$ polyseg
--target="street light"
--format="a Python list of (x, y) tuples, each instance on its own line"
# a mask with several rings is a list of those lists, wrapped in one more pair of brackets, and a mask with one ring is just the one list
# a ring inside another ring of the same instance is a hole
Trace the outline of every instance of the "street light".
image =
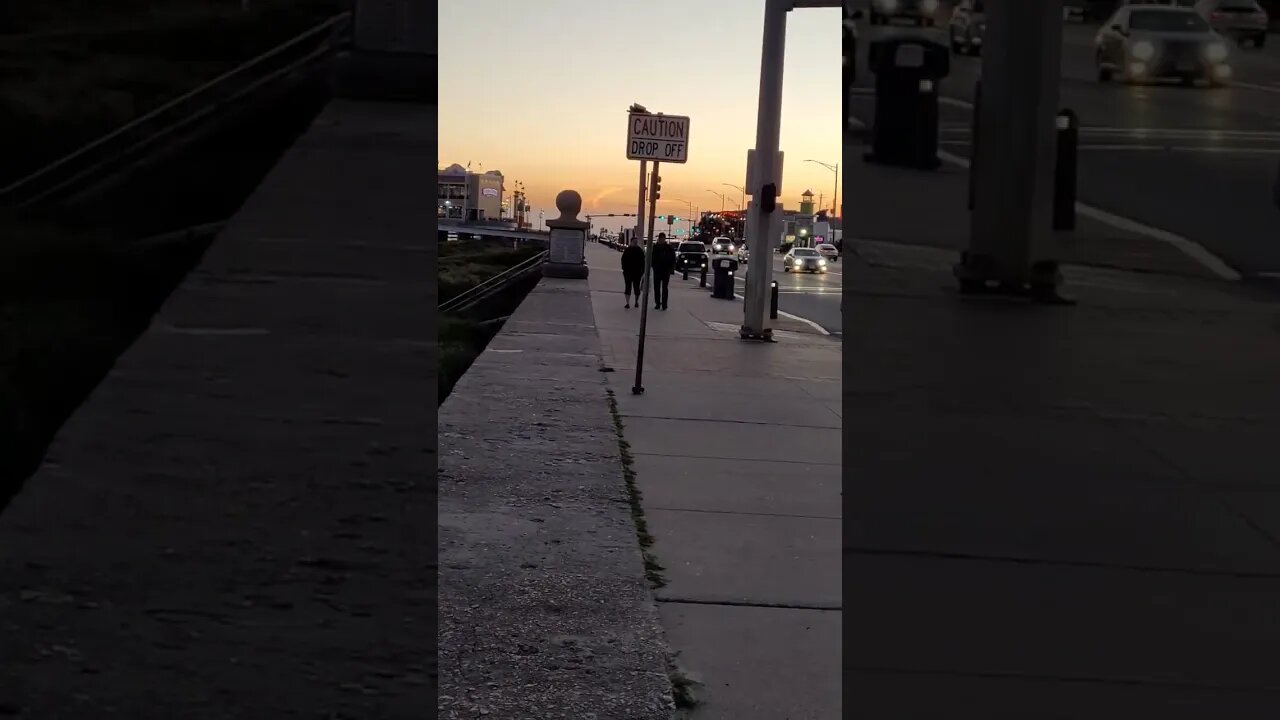
[(722, 213), (724, 210), (724, 205), (726, 201), (726, 194), (719, 193), (713, 190), (708, 189), (706, 191), (716, 195), (721, 198), (722, 202)]
[(737, 186), (729, 183), (723, 183), (721, 184), (741, 191), (741, 198), (739, 208), (739, 212), (745, 208), (745, 187), (741, 186)]
[(812, 162), (820, 165), (832, 171), (835, 175), (835, 189), (833, 193), (833, 201), (832, 216), (833, 220), (838, 214), (837, 209), (838, 192), (839, 172), (839, 166), (838, 161), (834, 166), (827, 163), (815, 160), (808, 159), (804, 162)]

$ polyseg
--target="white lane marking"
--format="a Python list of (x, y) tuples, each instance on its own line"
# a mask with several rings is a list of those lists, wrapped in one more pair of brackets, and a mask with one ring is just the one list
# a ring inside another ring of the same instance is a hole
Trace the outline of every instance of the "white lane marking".
[[(1078, 213), (1119, 230), (1140, 235), (1171, 245), (1201, 264), (1222, 279), (1235, 282), (1241, 280), (1241, 274), (1222, 260), (1195, 241), (1159, 228), (1151, 226), (1093, 207), (1081, 202), (1076, 202), (1076, 209)], [(938, 154), (941, 159), (967, 169), (971, 165), (968, 159), (940, 150)]]
[[(806, 318), (779, 310), (779, 315), (804, 323), (816, 330), (823, 335), (831, 335), (831, 333), (817, 323)], [(746, 279), (736, 275), (734, 279), (745, 284)], [(780, 294), (788, 291), (780, 289)], [(816, 294), (814, 293), (797, 293), (800, 294)], [(816, 293), (819, 294), (828, 294), (826, 293)]]
[(957, 98), (945, 96), (939, 96), (939, 104), (971, 110), (975, 108), (973, 103)]
[(851, 115), (847, 119), (849, 127), (858, 130), (866, 129), (867, 125), (860, 118)]
[[(1087, 144), (1078, 146), (1079, 151), (1136, 151), (1159, 152), (1178, 152), (1212, 154), (1256, 155), (1280, 155), (1280, 148), (1242, 147), (1219, 146), (1174, 145), (1138, 144)], [(946, 140), (938, 144), (955, 147), (968, 147), (972, 144), (967, 141)]]
[(817, 323), (809, 319), (780, 310), (778, 310), (779, 315), (785, 317), (807, 324), (821, 334), (827, 336), (831, 335), (831, 333)]
[(1280, 271), (1263, 271), (1255, 273), (1258, 277), (1264, 277), (1274, 279), (1280, 279)]
[(1232, 81), (1229, 87), (1236, 87), (1270, 93), (1280, 93), (1280, 87), (1270, 86), (1238, 81)]

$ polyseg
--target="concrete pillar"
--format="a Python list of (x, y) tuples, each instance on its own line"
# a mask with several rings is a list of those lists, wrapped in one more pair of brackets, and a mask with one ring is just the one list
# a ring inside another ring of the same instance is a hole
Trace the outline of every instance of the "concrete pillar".
[(1055, 118), (1058, 111), (1062, 33), (1062, 0), (987, 0), (986, 11), (987, 26), (982, 61), (981, 99), (976, 110), (980, 134), (973, 155), (974, 208), (972, 213), (969, 249), (957, 270), (963, 284), (996, 281), (1021, 288), (1037, 280), (1032, 266), (1057, 259), (1052, 225), (1055, 148)]
[(366, 100), (424, 102), (434, 105), (437, 101), (438, 44), (437, 39), (436, 4), (433, 0), (354, 0), (353, 13), (352, 50), (339, 58), (336, 70), (336, 93), (343, 97)]

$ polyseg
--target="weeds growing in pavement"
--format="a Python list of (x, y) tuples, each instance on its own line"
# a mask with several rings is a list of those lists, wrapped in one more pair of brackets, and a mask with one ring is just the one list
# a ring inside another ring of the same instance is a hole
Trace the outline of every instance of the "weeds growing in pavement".
[(666, 586), (666, 581), (662, 574), (663, 568), (657, 561), (651, 550), (653, 539), (647, 528), (647, 523), (644, 516), (641, 493), (636, 483), (636, 476), (634, 470), (634, 458), (631, 453), (629, 445), (623, 435), (623, 425), (613, 390), (607, 390), (608, 401), (621, 456), (625, 483), (633, 521), (635, 525), (644, 564), (646, 578), (654, 590)]

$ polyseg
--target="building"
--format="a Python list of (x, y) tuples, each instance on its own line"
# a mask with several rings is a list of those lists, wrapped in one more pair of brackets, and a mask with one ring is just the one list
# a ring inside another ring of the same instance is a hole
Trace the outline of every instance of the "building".
[(460, 165), (454, 164), (438, 173), (438, 219), (449, 219), (468, 222), (501, 220), (503, 216), (504, 178), (500, 171), (495, 170), (482, 173), (472, 173)]

